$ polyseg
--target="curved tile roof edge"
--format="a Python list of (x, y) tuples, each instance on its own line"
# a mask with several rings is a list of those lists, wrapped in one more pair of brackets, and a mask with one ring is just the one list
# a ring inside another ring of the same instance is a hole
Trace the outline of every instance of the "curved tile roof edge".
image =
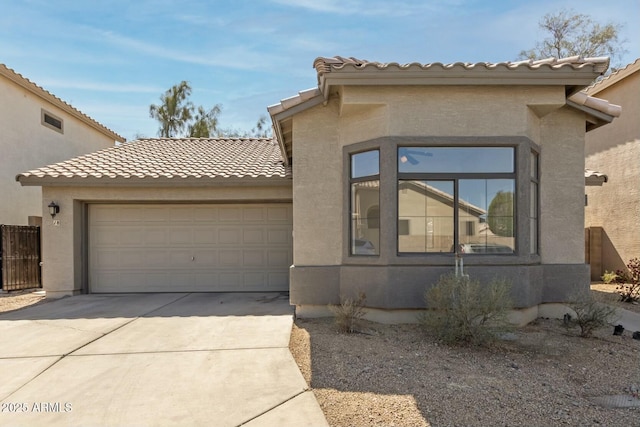
[(634, 73), (640, 70), (640, 58), (637, 58), (634, 62), (630, 63), (595, 82), (592, 84), (583, 90), (588, 93), (597, 93), (602, 90), (621, 80)]
[(126, 139), (89, 116), (53, 94), (4, 64), (0, 63), (0, 76), (4, 76), (9, 80), (28, 90), (48, 102), (80, 120), (97, 130), (119, 142), (125, 142)]
[(370, 66), (380, 70), (392, 68), (401, 69), (419, 68), (425, 70), (438, 67), (442, 69), (449, 69), (460, 67), (469, 70), (482, 67), (489, 69), (504, 67), (508, 69), (515, 69), (523, 67), (533, 70), (545, 66), (552, 69), (560, 69), (566, 67), (570, 67), (574, 69), (578, 69), (590, 66), (604, 67), (603, 72), (608, 68), (610, 61), (608, 57), (596, 57), (584, 58), (577, 56), (565, 58), (548, 58), (540, 60), (530, 60), (495, 62), (497, 63), (485, 62), (479, 62), (475, 63), (463, 62), (444, 63), (440, 62), (426, 63), (413, 62), (402, 64), (395, 62), (384, 63), (359, 59), (352, 57), (345, 57), (338, 56), (334, 57), (319, 57), (314, 60), (313, 65), (319, 75), (336, 70), (340, 70), (350, 67), (357, 69), (365, 69)]

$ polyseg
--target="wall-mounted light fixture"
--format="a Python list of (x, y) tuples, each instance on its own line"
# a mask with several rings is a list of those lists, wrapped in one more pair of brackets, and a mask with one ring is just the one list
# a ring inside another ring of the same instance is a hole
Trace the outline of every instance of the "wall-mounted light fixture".
[(48, 206), (49, 212), (52, 218), (53, 218), (60, 212), (60, 208), (56, 203), (52, 201)]

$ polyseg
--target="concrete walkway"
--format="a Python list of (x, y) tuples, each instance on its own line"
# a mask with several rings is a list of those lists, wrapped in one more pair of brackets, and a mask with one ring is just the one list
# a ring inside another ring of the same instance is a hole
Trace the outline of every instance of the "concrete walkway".
[(175, 425), (204, 426), (324, 426), (328, 425), (314, 396), (307, 386), (288, 349), (293, 313), (286, 296), (278, 294), (201, 294), (184, 294), (81, 295), (0, 315), (0, 425), (23, 426), (152, 426)]

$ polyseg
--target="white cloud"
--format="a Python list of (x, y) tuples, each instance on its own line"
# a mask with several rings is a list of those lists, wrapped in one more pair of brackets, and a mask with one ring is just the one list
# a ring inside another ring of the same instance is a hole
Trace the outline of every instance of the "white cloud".
[(102, 41), (121, 48), (143, 54), (164, 59), (198, 65), (217, 67), (223, 67), (235, 69), (252, 70), (263, 68), (266, 62), (273, 57), (267, 54), (252, 51), (243, 45), (220, 47), (213, 51), (200, 52), (196, 53), (189, 52), (185, 49), (173, 49), (125, 36), (119, 34), (111, 31), (105, 31), (97, 29), (88, 29), (92, 32)]
[(45, 78), (37, 83), (42, 87), (62, 89), (72, 89), (92, 91), (114, 92), (127, 93), (160, 93), (166, 90), (159, 87), (127, 83), (117, 84), (119, 83), (111, 83), (84, 81), (72, 80), (65, 80), (49, 79)]
[(435, 2), (418, 1), (404, 0), (406, 1), (364, 0), (271, 0), (275, 3), (288, 6), (310, 10), (316, 12), (330, 13), (344, 15), (355, 15), (353, 14), (376, 16), (406, 16), (414, 14), (420, 11), (438, 10), (444, 7), (452, 7), (460, 5), (462, 1), (456, 0), (442, 0)]

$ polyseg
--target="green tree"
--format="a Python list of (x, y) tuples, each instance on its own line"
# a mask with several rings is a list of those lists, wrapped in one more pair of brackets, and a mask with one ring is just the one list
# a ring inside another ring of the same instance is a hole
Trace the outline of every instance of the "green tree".
[(167, 90), (160, 98), (161, 102), (159, 105), (152, 104), (149, 108), (150, 116), (159, 122), (158, 137), (178, 137), (185, 136), (197, 138), (225, 137), (229, 138), (244, 137), (270, 137), (272, 132), (266, 116), (260, 116), (254, 127), (249, 131), (244, 131), (233, 128), (220, 128), (219, 117), (222, 111), (222, 105), (217, 104), (208, 110), (201, 106), (196, 107), (189, 99), (191, 92), (191, 87), (188, 82), (183, 81)]
[(539, 22), (539, 27), (547, 33), (547, 37), (536, 44), (533, 49), (520, 51), (519, 59), (543, 59), (551, 57), (560, 58), (574, 56), (590, 57), (607, 56), (613, 61), (626, 52), (623, 47), (624, 41), (619, 39), (622, 25), (617, 23), (610, 22), (603, 24), (595, 21), (588, 15), (576, 13), (572, 10), (563, 9), (557, 12), (546, 14)]
[(218, 135), (218, 126), (219, 122), (218, 118), (222, 108), (218, 103), (213, 108), (208, 111), (201, 106), (198, 107), (193, 123), (189, 125), (189, 137), (206, 138)]
[(261, 115), (258, 120), (254, 128), (251, 129), (250, 136), (257, 137), (270, 137), (272, 133), (271, 130), (271, 126), (268, 125), (266, 116)]
[(193, 104), (188, 99), (191, 94), (191, 88), (188, 82), (183, 81), (168, 90), (160, 97), (161, 103), (160, 105), (151, 104), (149, 108), (150, 116), (158, 121), (160, 125), (158, 136), (163, 137), (175, 137), (182, 133), (192, 119), (194, 108)]
[(498, 191), (489, 206), (487, 220), (490, 229), (495, 235), (505, 237), (514, 237), (514, 232), (513, 228), (514, 224), (514, 212), (513, 208), (514, 204), (514, 196), (513, 192), (508, 192)]

